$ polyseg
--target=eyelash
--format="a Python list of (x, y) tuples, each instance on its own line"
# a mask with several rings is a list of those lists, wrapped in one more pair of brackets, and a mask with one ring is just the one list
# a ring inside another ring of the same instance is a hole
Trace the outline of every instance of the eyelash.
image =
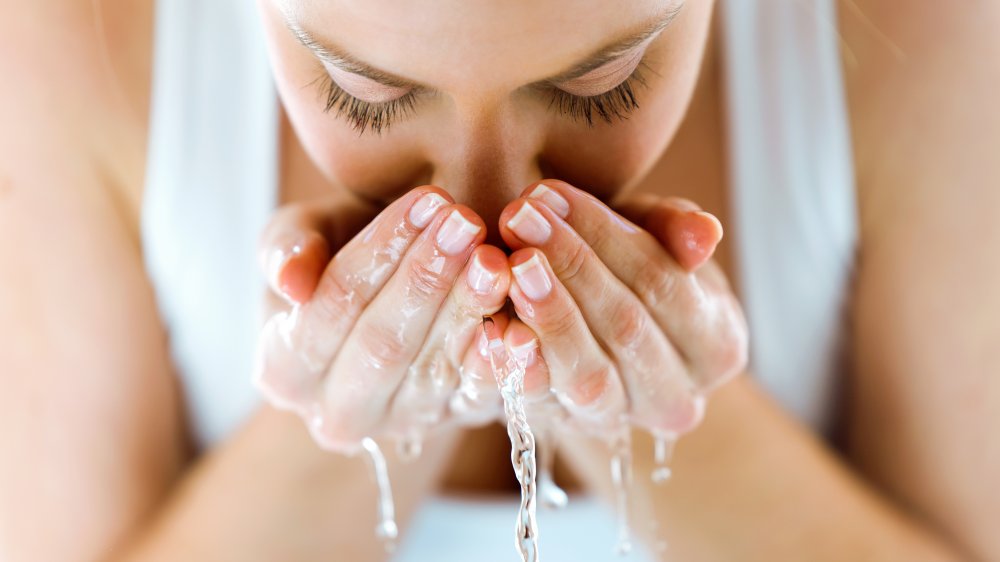
[(344, 91), (328, 74), (324, 68), (320, 77), (321, 87), (325, 103), (324, 112), (329, 112), (335, 109), (337, 115), (346, 118), (360, 135), (369, 127), (377, 134), (388, 127), (397, 117), (402, 117), (414, 109), (414, 103), (417, 92), (411, 91), (399, 98), (387, 102), (373, 103), (360, 100)]
[(589, 128), (593, 126), (595, 113), (608, 124), (612, 123), (614, 119), (627, 119), (630, 113), (639, 108), (639, 103), (635, 95), (633, 84), (647, 87), (643, 71), (648, 69), (645, 61), (641, 61), (632, 73), (616, 87), (604, 93), (593, 96), (578, 96), (556, 89), (551, 90), (552, 98), (549, 104), (549, 108), (556, 105), (560, 113), (567, 114), (572, 118), (586, 121)]
[[(556, 106), (558, 111), (576, 120), (585, 121), (589, 127), (593, 127), (595, 114), (610, 125), (615, 119), (627, 119), (630, 113), (639, 108), (633, 85), (647, 86), (643, 71), (649, 69), (644, 59), (622, 83), (607, 92), (593, 96), (577, 96), (555, 88), (546, 88), (551, 97), (548, 109)], [(323, 69), (320, 78), (325, 112), (335, 111), (336, 115), (346, 119), (360, 136), (369, 128), (378, 135), (398, 118), (404, 117), (414, 109), (417, 92), (412, 91), (397, 99), (387, 102), (373, 103), (360, 100), (344, 91)]]

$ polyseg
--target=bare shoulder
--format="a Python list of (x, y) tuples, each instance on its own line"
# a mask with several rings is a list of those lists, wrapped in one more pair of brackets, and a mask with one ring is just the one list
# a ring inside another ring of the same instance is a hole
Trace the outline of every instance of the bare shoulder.
[(918, 515), (977, 559), (999, 559), (1000, 542), (991, 523), (1000, 518), (1000, 487), (993, 475), (1000, 471), (1000, 447), (981, 428), (1000, 425), (1000, 339), (1000, 222), (995, 219), (1000, 202), (1000, 114), (995, 107), (1000, 84), (1000, 7), (996, 2), (941, 3), (928, 0), (907, 1), (905, 9), (887, 0), (842, 0), (840, 19), (845, 48), (845, 69), (857, 170), (861, 239), (853, 314), (854, 367), (847, 395), (848, 448), (857, 467), (891, 497)]
[[(0, 122), (5, 124), (7, 141), (16, 140), (15, 145), (28, 149), (41, 143), (48, 146), (46, 153), (49, 158), (83, 161), (102, 170), (104, 184), (125, 190), (123, 196), (135, 200), (134, 186), (143, 175), (152, 52), (153, 0), (36, 0), (31, 2), (0, 0), (0, 44), (0, 69), (6, 84), (0, 109)], [(46, 165), (4, 145), (4, 158), (35, 167)]]
[(0, 560), (103, 559), (129, 536), (136, 524), (161, 500), (183, 463), (184, 426), (165, 336), (134, 232), (134, 212), (125, 190), (134, 157), (125, 143), (135, 132), (123, 116), (106, 64), (131, 72), (124, 58), (105, 59), (91, 1), (0, 0), (0, 72), (6, 83), (0, 91), (0, 319), (0, 411), (4, 412), (0, 443), (6, 461), (0, 464)]
[(920, 156), (929, 156), (934, 161), (959, 160), (976, 157), (975, 148), (982, 145), (987, 136), (997, 134), (998, 122), (995, 101), (1000, 81), (1000, 4), (993, 2), (940, 3), (929, 0), (914, 0), (901, 9), (899, 3), (886, 0), (839, 0), (845, 76), (855, 143), (859, 178), (874, 180), (888, 168), (901, 166), (916, 171)]

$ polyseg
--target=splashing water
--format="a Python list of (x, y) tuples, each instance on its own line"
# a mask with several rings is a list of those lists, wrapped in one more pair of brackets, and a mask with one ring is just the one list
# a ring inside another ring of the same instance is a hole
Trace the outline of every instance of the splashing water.
[(390, 483), (385, 459), (377, 443), (372, 438), (363, 438), (362, 446), (367, 455), (378, 491), (378, 514), (379, 522), (376, 528), (376, 535), (383, 543), (387, 552), (393, 552), (398, 534), (398, 530), (395, 520), (394, 505)]
[(542, 505), (550, 509), (563, 509), (568, 503), (568, 495), (555, 482), (553, 476), (553, 468), (556, 451), (552, 428), (546, 427), (537, 431), (536, 442), (538, 449), (539, 472), (538, 477), (538, 489)]
[(610, 466), (612, 482), (615, 494), (618, 525), (618, 541), (616, 549), (617, 553), (622, 556), (630, 553), (632, 549), (631, 534), (629, 520), (629, 492), (631, 487), (632, 467), (631, 436), (629, 427), (625, 425), (610, 442), (612, 453)]
[(515, 545), (523, 562), (539, 562), (536, 508), (537, 496), (536, 473), (535, 438), (527, 422), (523, 401), (525, 365), (506, 353), (503, 342), (496, 332), (496, 327), (492, 319), (484, 318), (483, 327), (488, 343), (491, 366), (499, 384), (505, 412), (508, 433), (511, 443), (511, 460), (517, 478), (521, 486), (521, 498), (516, 525)]
[(654, 470), (652, 471), (651, 478), (654, 484), (661, 484), (667, 481), (672, 475), (672, 471), (668, 465), (672, 457), (677, 438), (676, 436), (663, 434), (654, 434)]

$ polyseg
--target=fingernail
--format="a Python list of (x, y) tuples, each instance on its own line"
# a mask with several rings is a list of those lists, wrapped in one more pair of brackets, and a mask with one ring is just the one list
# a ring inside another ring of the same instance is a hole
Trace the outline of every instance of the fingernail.
[(719, 235), (720, 241), (722, 237), (723, 228), (720, 220), (714, 215), (708, 212), (699, 210), (700, 211), (688, 211), (693, 216), (699, 216), (704, 218), (712, 222), (715, 228)]
[(480, 331), (478, 338), (478, 350), (481, 358), (487, 361), (489, 360), (489, 340), (484, 332)]
[(570, 209), (568, 201), (556, 191), (543, 184), (538, 184), (534, 190), (527, 196), (529, 198), (541, 200), (560, 216), (564, 219), (568, 217)]
[(531, 339), (529, 341), (511, 348), (511, 354), (516, 358), (521, 360), (526, 364), (533, 358), (537, 345), (537, 340)]
[(457, 255), (466, 249), (480, 231), (481, 227), (469, 221), (457, 210), (453, 210), (449, 216), (439, 228), (436, 238), (437, 245), (443, 252), (449, 255)]
[(468, 282), (475, 292), (482, 294), (486, 294), (490, 292), (494, 285), (498, 277), (497, 273), (488, 270), (480, 263), (478, 255), (474, 256), (468, 272)]
[(432, 192), (424, 195), (411, 207), (409, 214), (409, 220), (416, 228), (423, 228), (427, 226), (439, 209), (448, 204), (448, 201), (438, 194)]
[(287, 284), (281, 278), (281, 274), (289, 262), (294, 258), (302, 253), (304, 244), (301, 242), (296, 242), (291, 248), (285, 249), (276, 249), (272, 251), (268, 261), (268, 274), (271, 285), (279, 295), (290, 302), (292, 301), (289, 293)]
[(551, 226), (542, 214), (529, 203), (525, 202), (514, 216), (507, 222), (507, 226), (513, 230), (519, 238), (530, 244), (543, 244), (548, 240), (551, 234)]
[(512, 268), (512, 271), (521, 289), (527, 296), (533, 300), (542, 300), (551, 292), (552, 284), (537, 254), (534, 254), (530, 259)]

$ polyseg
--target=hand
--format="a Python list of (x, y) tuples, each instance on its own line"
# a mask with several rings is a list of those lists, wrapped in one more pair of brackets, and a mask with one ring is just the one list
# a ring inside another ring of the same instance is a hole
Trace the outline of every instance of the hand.
[(514, 252), (508, 259), (515, 278), (509, 291), (518, 317), (509, 322), (505, 339), (519, 346), (528, 365), (525, 379), (537, 387), (551, 387), (554, 397), (576, 423), (592, 429), (613, 429), (625, 422), (674, 437), (698, 426), (704, 414), (704, 395), (742, 371), (747, 361), (748, 336), (745, 318), (720, 269), (708, 260), (723, 233), (716, 219), (687, 202), (647, 196), (621, 208), (635, 223), (585, 192), (557, 180), (543, 180), (544, 187), (531, 186), (500, 215), (501, 235)]
[(261, 259), (272, 290), (284, 297), (284, 306), (278, 307), (261, 332), (255, 383), (275, 406), (294, 411), (307, 420), (314, 438), (323, 448), (354, 453), (364, 437), (387, 435), (406, 438), (410, 432), (438, 424), (451, 414), (457, 391), (468, 416), (499, 406), (488, 396), (475, 393), (476, 380), (460, 380), (460, 372), (481, 372), (482, 356), (478, 348), (482, 316), (496, 313), (504, 305), (510, 281), (506, 255), (498, 248), (482, 244), (486, 228), (481, 218), (437, 187), (422, 186), (393, 202), (360, 232), (340, 247), (342, 242), (375, 211), (345, 197), (285, 207), (277, 213), (260, 239)]

